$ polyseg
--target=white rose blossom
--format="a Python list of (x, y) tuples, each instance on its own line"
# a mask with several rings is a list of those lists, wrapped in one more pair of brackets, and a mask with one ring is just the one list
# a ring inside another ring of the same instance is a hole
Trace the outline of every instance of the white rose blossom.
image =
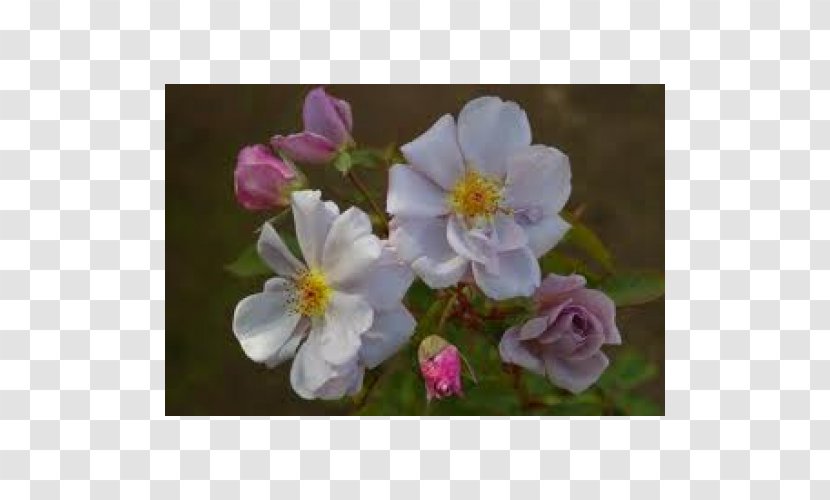
[(337, 399), (360, 390), (365, 369), (377, 366), (397, 351), (413, 335), (415, 320), (400, 302), (414, 278), (408, 267), (398, 259), (389, 244), (373, 235), (369, 216), (354, 206), (341, 214), (334, 203), (321, 201), (319, 191), (298, 191), (292, 195), (292, 207), (297, 237), (305, 263), (296, 258), (270, 224), (263, 225), (257, 247), (260, 257), (278, 275), (266, 282), (262, 292), (247, 297), (240, 301), (234, 313), (233, 330), (247, 356), (254, 361), (273, 367), (294, 357), (290, 378), (293, 390), (305, 399)]
[(562, 238), (570, 226), (559, 215), (571, 192), (571, 173), (568, 157), (556, 148), (531, 144), (531, 130), (526, 114), (516, 103), (503, 101), (496, 97), (481, 97), (468, 102), (460, 112), (457, 124), (451, 115), (444, 115), (426, 132), (400, 149), (409, 164), (394, 165), (390, 170), (387, 210), (392, 216), (390, 240), (419, 277), (432, 288), (444, 288), (472, 278), (485, 294), (494, 299), (531, 295), (540, 284), (541, 274), (537, 258), (547, 252)]

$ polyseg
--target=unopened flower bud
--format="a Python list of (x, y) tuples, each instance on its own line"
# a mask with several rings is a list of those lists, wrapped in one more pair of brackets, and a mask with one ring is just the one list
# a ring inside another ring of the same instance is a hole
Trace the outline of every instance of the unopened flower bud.
[(286, 136), (276, 135), (271, 140), (272, 146), (281, 151), (293, 160), (304, 164), (319, 165), (326, 164), (334, 160), (343, 149), (353, 144), (351, 133), (353, 123), (352, 119), (351, 108), (348, 102), (330, 95), (321, 87), (309, 92), (306, 96), (303, 111), (304, 131)]
[(437, 399), (453, 396), (463, 396), (461, 379), (462, 361), (460, 353), (456, 347), (440, 337), (432, 335), (424, 338), (419, 347), (418, 354), (420, 369), (425, 382), (426, 391), (428, 400)]
[(289, 165), (274, 155), (267, 146), (259, 144), (243, 147), (239, 153), (234, 174), (235, 192), (238, 201), (246, 210), (267, 210), (287, 206), (289, 202), (291, 191), (302, 185), (302, 177)]

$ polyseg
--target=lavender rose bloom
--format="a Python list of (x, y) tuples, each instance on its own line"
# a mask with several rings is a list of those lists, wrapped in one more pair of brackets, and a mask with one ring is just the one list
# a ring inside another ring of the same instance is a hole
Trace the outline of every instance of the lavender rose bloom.
[(615, 304), (601, 291), (585, 288), (585, 278), (579, 275), (561, 276), (550, 274), (542, 282), (534, 296), (538, 315), (521, 326), (515, 326), (506, 331), (501, 340), (499, 349), (502, 360), (506, 363), (514, 364), (546, 377), (555, 385), (574, 393), (582, 392), (595, 383), (609, 364), (609, 360), (600, 349), (604, 344), (621, 344), (621, 337), (615, 323)]

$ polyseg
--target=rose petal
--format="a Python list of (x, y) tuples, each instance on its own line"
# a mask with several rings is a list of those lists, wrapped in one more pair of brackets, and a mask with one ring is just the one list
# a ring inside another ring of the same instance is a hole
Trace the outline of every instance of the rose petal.
[(328, 233), (324, 247), (321, 265), (329, 284), (339, 288), (363, 278), (381, 255), (381, 245), (379, 240), (372, 232), (372, 226), (368, 216), (361, 210), (355, 207), (351, 207), (335, 219)]
[(340, 399), (346, 396), (353, 396), (360, 392), (363, 382), (364, 372), (364, 368), (356, 362), (353, 362), (337, 367), (335, 375), (331, 377), (318, 389), (316, 394), (319, 399), (328, 400), (335, 400)]
[(309, 92), (306, 97), (303, 109), (303, 118), (305, 130), (327, 138), (337, 146), (347, 143), (351, 140), (350, 131), (345, 120), (343, 105), (334, 98), (328, 95), (323, 88), (319, 87)]
[(381, 241), (382, 249), (380, 258), (375, 262), (370, 270), (362, 280), (350, 287), (345, 288), (344, 291), (358, 294), (364, 297), (376, 311), (392, 309), (398, 306), (414, 280), (414, 273), (407, 264), (401, 260), (388, 242)]
[(504, 214), (497, 214), (494, 219), (494, 231), (497, 248), (501, 252), (518, 249), (528, 244), (528, 236), (525, 231), (525, 229), (516, 222), (514, 217)]
[(297, 394), (306, 399), (315, 399), (317, 390), (335, 373), (333, 367), (324, 361), (320, 355), (317, 337), (312, 332), (304, 343), (299, 347), (290, 371), (290, 380), (292, 387)]
[(437, 217), (448, 213), (447, 194), (436, 184), (422, 174), (417, 172), (407, 165), (393, 165), (389, 172), (389, 186), (387, 196), (387, 212), (394, 215), (413, 217)]
[(534, 145), (517, 151), (507, 158), (507, 174), (505, 184), (505, 202), (510, 208), (517, 209), (540, 206), (546, 214), (556, 214), (562, 209), (570, 196), (571, 188), (571, 170), (568, 157), (556, 148), (539, 145)]
[(499, 350), (500, 356), (503, 362), (520, 366), (530, 371), (541, 375), (545, 375), (545, 369), (542, 360), (529, 351), (519, 337), (519, 327), (512, 327), (504, 333), (499, 344)]
[(429, 218), (405, 218), (395, 217), (390, 225), (394, 228), (390, 235), (390, 243), (396, 247), (399, 256), (411, 265), (414, 272), (429, 286), (433, 288), (442, 288), (455, 285), (469, 268), (469, 261), (459, 255), (452, 249), (447, 241), (447, 219)]
[(273, 356), (268, 359), (265, 363), (269, 368), (273, 368), (281, 364), (289, 359), (293, 358), (302, 340), (306, 338), (310, 327), (310, 320), (306, 317), (302, 317), (295, 328), (291, 335), (285, 343)]
[(259, 144), (245, 147), (239, 152), (236, 167), (234, 171), (234, 189), (237, 200), (246, 210), (263, 210), (281, 207), (287, 204), (286, 188), (296, 176), (294, 170), (272, 154), (268, 147)]
[(447, 233), (447, 241), (454, 251), (463, 257), (476, 262), (484, 264), (493, 272), (497, 272), (497, 268), (493, 268), (497, 263), (496, 246), (489, 236), (483, 233), (486, 229), (469, 229), (464, 226), (464, 223), (459, 215), (453, 214), (448, 218)]
[(580, 275), (574, 274), (566, 276), (562, 276), (554, 274), (549, 274), (543, 281), (534, 295), (534, 299), (539, 303), (540, 307), (546, 307), (554, 303), (562, 300), (561, 295), (584, 287), (587, 283), (584, 277)]
[(595, 354), (605, 342), (606, 337), (604, 332), (596, 317), (588, 312), (587, 316), (590, 323), (589, 331), (580, 344), (570, 355), (568, 359), (577, 360), (581, 360), (589, 357)]
[[(593, 314), (582, 306), (573, 302), (568, 305), (556, 316), (545, 335), (544, 343), (549, 343), (557, 356), (572, 359), (580, 359), (590, 356), (600, 348), (605, 342), (605, 336), (602, 325)], [(581, 320), (587, 324), (582, 328), (577, 328), (575, 321)]]
[(469, 270), (470, 266), (470, 262), (466, 259), (460, 256), (455, 256), (448, 260), (444, 261), (437, 261), (427, 256), (419, 258), (412, 262), (412, 269), (424, 282), (428, 286), (434, 289), (445, 288), (457, 284), (461, 279)]
[(535, 339), (542, 335), (547, 329), (549, 325), (549, 318), (545, 316), (537, 317), (529, 319), (521, 328), (518, 335), (519, 339), (523, 341)]
[(312, 333), (298, 350), (290, 372), (290, 379), (292, 387), (298, 395), (306, 399), (339, 399), (348, 394), (356, 393), (362, 384), (363, 369), (359, 366), (354, 358), (340, 365), (333, 365), (327, 362), (321, 355), (320, 336)]
[(353, 123), (352, 112), (350, 104), (346, 101), (341, 99), (333, 98), (333, 102), (336, 110), (340, 118), (343, 122), (347, 130), (351, 131), (353, 127)]
[(275, 272), (278, 276), (294, 277), (305, 269), (305, 266), (297, 259), (293, 255), (271, 224), (267, 223), (262, 226), (257, 246), (257, 250), (264, 263)]
[(319, 344), (322, 358), (331, 364), (341, 364), (356, 355), (360, 347), (360, 336), (371, 327), (373, 320), (373, 311), (367, 302), (360, 296), (333, 291), (323, 319), (316, 321), (312, 331), (312, 335), (319, 335)]
[(255, 144), (257, 145), (248, 146), (241, 149), (238, 156), (238, 164), (244, 164), (248, 165), (257, 164), (268, 165), (272, 167), (281, 174), (281, 177), (287, 179), (293, 178), (296, 174), (293, 169), (287, 165), (277, 157), (273, 153), (268, 147), (262, 144)]
[(458, 145), (456, 124), (452, 116), (447, 114), (443, 116), (428, 130), (414, 140), (400, 148), (404, 156), (412, 167), (429, 178), (445, 190), (450, 191), (463, 173), (463, 159)]
[(304, 132), (285, 136), (276, 135), (271, 139), (271, 143), (274, 148), (283, 152), (289, 157), (296, 162), (316, 165), (326, 164), (333, 160), (337, 153), (337, 145), (332, 142), (328, 139), (312, 132)]
[(535, 222), (519, 222), (520, 227), (522, 228), (527, 238), (527, 245), (538, 259), (552, 249), (556, 244), (560, 242), (571, 226), (560, 215), (543, 215)]
[(458, 120), (458, 135), (460, 147), (465, 160), (480, 171), (501, 177), (507, 172), (507, 158), (515, 152), (531, 144), (530, 126), (525, 112), (514, 102), (506, 102), (496, 97), (481, 97), (468, 102), (461, 111)]
[(241, 300), (235, 308), (232, 327), (235, 335), (246, 355), (255, 362), (264, 363), (277, 354), (289, 340), (300, 319), (300, 315), (294, 311), (288, 303), (289, 296), (287, 292), (279, 293), (268, 292), (249, 296)]
[(263, 287), (263, 292), (276, 293), (280, 293), (293, 292), (295, 288), (294, 280), (284, 278), (277, 276), (267, 280)]
[(593, 356), (583, 360), (577, 361), (561, 359), (550, 355), (546, 352), (544, 358), (545, 370), (550, 381), (555, 385), (576, 394), (585, 390), (596, 382), (609, 364), (609, 360), (602, 352), (598, 352)]
[(542, 310), (545, 314), (548, 322), (548, 328), (538, 339), (539, 342), (543, 344), (551, 344), (559, 340), (563, 332), (557, 330), (552, 326), (562, 313), (563, 310), (571, 304), (571, 299), (566, 298), (562, 301)]
[(379, 365), (400, 349), (411, 337), (414, 331), (416, 323), (413, 317), (406, 308), (399, 304), (396, 308), (376, 313), (371, 328), (361, 336), (362, 342), (360, 349), (360, 360), (370, 369)]
[(337, 216), (336, 207), (329, 203), (322, 202), (320, 198), (320, 191), (303, 190), (292, 193), (292, 205), (295, 223), (295, 230), (300, 247), (308, 267), (320, 267), (326, 238), (333, 222)]
[(583, 289), (572, 292), (571, 296), (575, 302), (580, 304), (593, 313), (601, 323), (605, 334), (605, 342), (609, 344), (621, 344), (621, 338), (620, 333), (615, 323), (616, 307), (612, 300), (603, 293), (597, 290), (591, 289)]
[(472, 268), (476, 283), (488, 297), (499, 300), (521, 296), (531, 296), (539, 284), (540, 280), (540, 270), (538, 262), (529, 249), (525, 248), (515, 250), (498, 254), (498, 274), (489, 273), (483, 264), (472, 262)]

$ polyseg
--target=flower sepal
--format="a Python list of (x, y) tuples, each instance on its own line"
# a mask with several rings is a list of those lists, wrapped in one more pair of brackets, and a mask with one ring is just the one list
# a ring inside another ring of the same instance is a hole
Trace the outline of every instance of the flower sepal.
[(346, 149), (342, 149), (333, 160), (332, 164), (336, 170), (338, 170), (342, 175), (346, 176), (350, 171), (354, 165), (352, 158), (350, 154)]

